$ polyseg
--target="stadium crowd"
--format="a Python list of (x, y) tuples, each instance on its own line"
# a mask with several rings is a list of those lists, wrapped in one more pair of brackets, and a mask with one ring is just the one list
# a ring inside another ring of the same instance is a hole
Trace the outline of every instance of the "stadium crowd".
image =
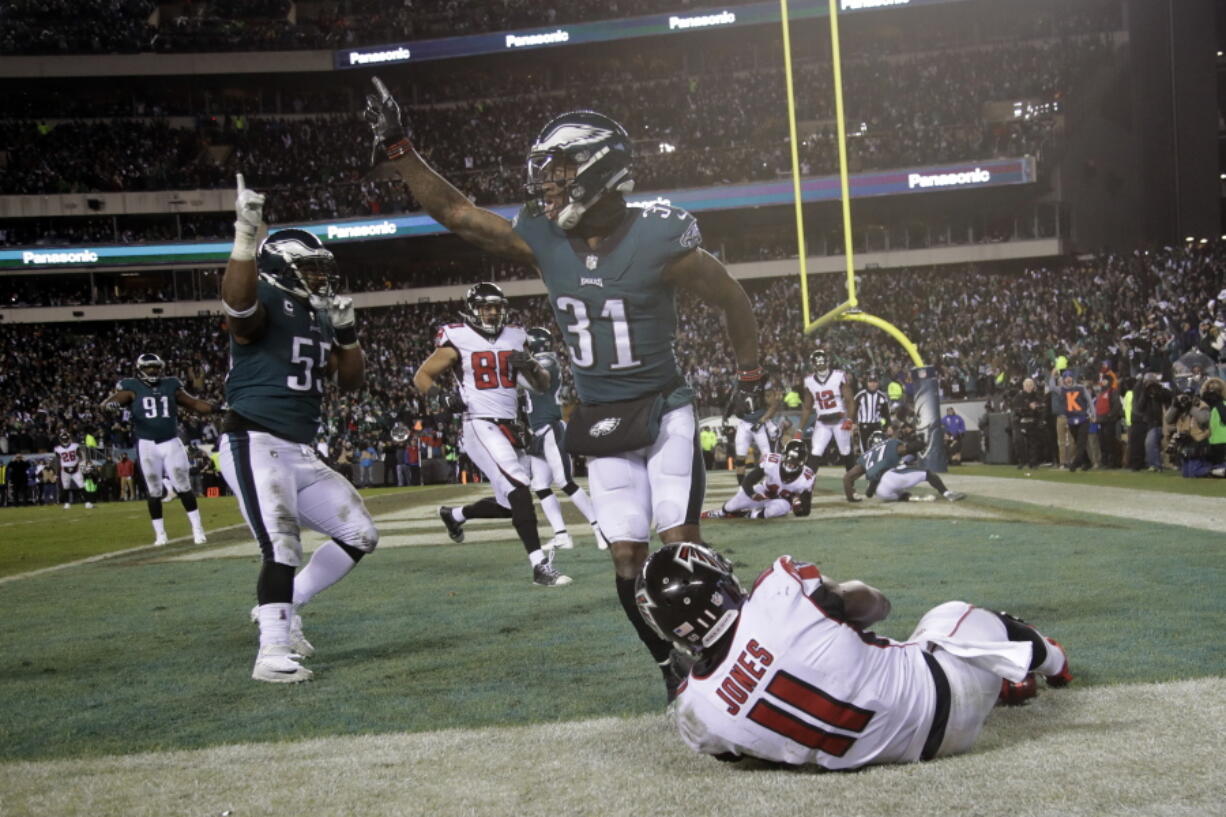
[[(188, 0), (176, 3), (147, 0), (10, 0), (0, 18), (0, 54), (84, 54), (161, 52), (244, 51), (343, 48), (400, 41), (666, 13), (693, 13), (725, 6), (710, 0), (572, 0), (566, 3), (542, 3), (526, 0), (462, 3), (455, 0), (341, 0), (311, 4), (293, 4), (286, 0)], [(1037, 7), (1027, 16), (999, 10), (985, 18), (984, 28), (1001, 34), (1045, 36), (1093, 28), (1119, 19), (1119, 4), (1104, 0), (1083, 0), (1074, 10), (1062, 9), (1054, 0), (1024, 4)], [(939, 36), (918, 36), (933, 48), (943, 43)], [(913, 48), (916, 33), (907, 38)]]
[[(1208, 376), (1224, 374), (1226, 355), (1226, 242), (1116, 255), (1033, 268), (961, 267), (879, 271), (863, 275), (860, 302), (913, 337), (939, 371), (943, 400), (981, 398), (1005, 409), (1027, 376), (1046, 385), (1054, 367), (1068, 370), (1096, 396), (1107, 387), (1119, 398), (1150, 374), (1166, 386), (1160, 404), (1166, 410), (1181, 391), (1200, 390)], [(130, 446), (130, 427), (123, 417), (103, 415), (97, 404), (143, 351), (159, 352), (189, 391), (211, 401), (223, 398), (228, 339), (219, 318), (121, 322), (108, 326), (0, 325), (0, 454), (48, 451), (59, 428), (94, 434), (103, 446)], [(457, 319), (458, 303), (435, 303), (362, 310), (359, 323), (368, 359), (368, 383), (359, 394), (326, 398), (324, 442), (341, 462), (368, 449), (385, 454), (391, 427), (400, 422), (414, 430), (413, 442), (437, 430), (439, 456), (455, 441), (454, 417), (440, 416), (409, 385), (413, 372), (430, 351), (436, 324)], [(783, 392), (796, 386), (807, 372), (808, 355), (819, 341), (861, 383), (870, 372), (909, 391), (911, 361), (882, 332), (841, 323), (813, 338), (802, 335), (798, 285), (792, 278), (747, 282), (762, 332), (762, 359), (768, 363), (773, 381)], [(716, 314), (695, 301), (680, 305), (677, 355), (695, 388), (704, 414), (721, 413), (733, 375), (733, 359)], [(514, 316), (527, 325), (554, 325), (543, 298), (516, 299)], [(815, 314), (843, 299), (834, 278), (812, 282)], [(190, 441), (212, 441), (218, 433), (209, 421), (186, 415), (183, 434)], [(568, 373), (564, 378), (563, 398), (574, 399)]]
[[(722, 70), (656, 79), (650, 63), (624, 65), (641, 73), (615, 71), (596, 84), (568, 84), (547, 94), (522, 92), (491, 99), (473, 88), (474, 97), (438, 105), (411, 105), (409, 115), (419, 145), (431, 160), (479, 204), (506, 203), (522, 199), (522, 169), (527, 139), (558, 110), (597, 107), (624, 122), (637, 142), (636, 175), (639, 191), (776, 179), (790, 172), (783, 73), (779, 69)], [(366, 130), (352, 111), (300, 118), (237, 115), (176, 129), (165, 119), (6, 120), (0, 123), (0, 144), (11, 156), (0, 172), (1, 194), (26, 194), (224, 187), (232, 184), (234, 171), (243, 171), (251, 185), (271, 192), (269, 220), (282, 222), (418, 210), (402, 184), (369, 178)], [(852, 171), (940, 162), (1042, 153), (1051, 138), (1058, 106), (1082, 77), (1108, 57), (1113, 47), (1103, 37), (1089, 36), (1056, 43), (1021, 43), (1006, 47), (849, 61), (845, 71)], [(803, 175), (834, 173), (838, 167), (828, 63), (809, 63), (800, 72), (799, 119), (816, 123), (799, 147)], [(1031, 99), (1043, 113), (1029, 117), (984, 119), (984, 102)]]

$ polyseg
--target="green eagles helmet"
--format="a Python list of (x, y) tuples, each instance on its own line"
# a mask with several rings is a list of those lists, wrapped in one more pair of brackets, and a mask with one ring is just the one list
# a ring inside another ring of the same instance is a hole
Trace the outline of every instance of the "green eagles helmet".
[(552, 349), (552, 343), (553, 339), (550, 330), (544, 327), (537, 326), (528, 328), (526, 346), (528, 351), (533, 354), (548, 352)]
[[(527, 192), (533, 212), (544, 214), (564, 230), (573, 230), (586, 211), (609, 191), (628, 193), (635, 189), (631, 173), (632, 143), (625, 129), (610, 117), (593, 111), (582, 110), (559, 115), (544, 126), (531, 147), (527, 161)], [(562, 202), (550, 204), (546, 200), (545, 185), (551, 182), (562, 187)]]
[(334, 256), (313, 233), (299, 229), (284, 229), (271, 234), (260, 244), (257, 254), (257, 270), (268, 280), (279, 288), (304, 298), (314, 295), (328, 297), (335, 293), (340, 280)]

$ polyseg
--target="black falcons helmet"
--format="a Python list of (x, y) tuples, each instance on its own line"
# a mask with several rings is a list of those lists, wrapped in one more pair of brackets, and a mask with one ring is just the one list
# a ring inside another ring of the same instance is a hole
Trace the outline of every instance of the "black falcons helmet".
[(158, 355), (151, 353), (144, 353), (137, 358), (135, 367), (139, 380), (150, 384), (154, 383), (161, 377), (165, 367), (163, 360)]
[[(565, 198), (557, 213), (545, 213), (564, 230), (573, 230), (583, 215), (597, 200), (610, 191), (629, 193), (635, 188), (631, 173), (632, 143), (625, 129), (612, 118), (590, 110), (582, 110), (559, 115), (545, 125), (536, 138), (528, 155), (526, 188), (529, 200), (536, 212), (546, 212), (542, 186), (549, 181), (559, 181), (565, 185)], [(575, 166), (574, 178), (563, 181), (556, 175), (562, 166)]]
[(335, 293), (339, 279), (335, 258), (315, 234), (300, 229), (284, 229), (268, 235), (260, 245), (257, 254), (257, 267), (275, 286), (307, 299), (312, 295), (329, 296)]
[(69, 445), (71, 442), (71, 436), (68, 430), (63, 429), (58, 433), (58, 438), (60, 443), (65, 446)]
[(716, 645), (735, 623), (746, 596), (727, 559), (705, 545), (681, 543), (665, 545), (649, 556), (636, 580), (636, 601), (641, 615), (661, 636), (681, 649), (698, 656)]
[(527, 335), (526, 346), (528, 351), (533, 354), (548, 352), (552, 349), (552, 336), (550, 330), (544, 327), (538, 326), (527, 329)]
[(815, 372), (820, 373), (829, 371), (829, 358), (827, 352), (820, 348), (811, 353), (810, 358), (810, 362)]
[[(501, 289), (493, 282), (481, 282), (470, 287), (465, 297), (465, 309), (461, 311), (461, 316), (474, 330), (489, 337), (497, 336), (505, 323), (508, 302)], [(484, 320), (480, 314), (479, 307), (495, 306), (499, 309), (492, 321)]]
[(795, 478), (803, 469), (808, 453), (804, 441), (797, 439), (793, 439), (786, 444), (783, 451), (781, 462), (781, 472), (784, 477), (790, 480)]

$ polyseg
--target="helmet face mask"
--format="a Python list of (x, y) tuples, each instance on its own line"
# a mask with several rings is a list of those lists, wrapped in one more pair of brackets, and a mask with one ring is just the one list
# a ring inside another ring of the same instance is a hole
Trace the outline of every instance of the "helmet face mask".
[(791, 440), (785, 445), (780, 466), (781, 474), (790, 481), (800, 474), (803, 469), (807, 455), (805, 444), (802, 440)]
[(810, 359), (811, 364), (815, 372), (819, 375), (824, 376), (829, 372), (829, 361), (827, 353), (822, 349), (817, 349), (811, 354)]
[(886, 437), (883, 431), (874, 431), (870, 436), (868, 440), (868, 449), (870, 450), (885, 442)]
[(470, 287), (465, 298), (465, 309), (461, 311), (461, 315), (466, 323), (477, 332), (491, 338), (498, 335), (505, 324), (509, 303), (498, 286), (490, 282), (481, 282)]
[(630, 171), (632, 144), (625, 129), (613, 119), (593, 111), (576, 111), (556, 117), (545, 126), (535, 140), (528, 155), (526, 189), (532, 213), (544, 215), (565, 230), (574, 229), (586, 211), (610, 191), (629, 193), (635, 188)]
[(636, 581), (636, 602), (643, 619), (661, 636), (682, 650), (699, 657), (713, 650), (733, 628), (746, 594), (733, 572), (731, 564), (721, 555), (704, 545), (689, 543), (664, 545), (649, 556)]
[(71, 443), (71, 437), (70, 433), (66, 430), (60, 430), (58, 437), (60, 444), (66, 446)]
[(537, 354), (551, 351), (553, 338), (551, 332), (545, 327), (538, 326), (527, 329), (527, 337), (526, 346), (528, 351), (533, 354)]
[(335, 294), (339, 281), (339, 275), (333, 254), (325, 248), (319, 238), (308, 231), (296, 229), (286, 229), (270, 234), (260, 245), (257, 255), (257, 267), (273, 284), (302, 298), (308, 298), (312, 296), (329, 297)]
[(138, 379), (148, 384), (156, 383), (162, 375), (165, 367), (163, 360), (157, 354), (146, 353), (139, 356), (136, 362), (135, 367), (137, 373)]

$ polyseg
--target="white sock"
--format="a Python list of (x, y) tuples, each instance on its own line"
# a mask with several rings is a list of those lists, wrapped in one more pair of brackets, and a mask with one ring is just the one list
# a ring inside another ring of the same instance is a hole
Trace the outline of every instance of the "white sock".
[(333, 541), (328, 541), (314, 551), (307, 565), (295, 576), (293, 601), (296, 608), (305, 604), (316, 595), (337, 582), (353, 569), (356, 563), (342, 548)]
[(581, 488), (569, 496), (570, 500), (579, 510), (590, 524), (595, 524), (597, 518), (590, 498), (584, 490)]
[(528, 556), (533, 567), (534, 567), (546, 561), (546, 553), (542, 550), (538, 549), (529, 553)]
[(160, 518), (151, 520), (156, 536), (161, 537), (166, 535), (164, 520)]
[(203, 533), (203, 529), (199, 509), (193, 511), (189, 511), (187, 515), (193, 530), (193, 531)]
[(1047, 651), (1047, 655), (1044, 661), (1036, 670), (1039, 673), (1046, 676), (1058, 674), (1063, 668), (1067, 659), (1063, 651), (1048, 639), (1044, 638)]
[(551, 493), (540, 500), (541, 506), (555, 535), (565, 531), (565, 524), (560, 506), (559, 500), (555, 494)]
[(452, 508), (451, 512), (452, 518), (455, 522), (464, 523), (466, 519), (463, 514), (462, 508), (460, 505)]
[(293, 612), (292, 605), (287, 603), (273, 603), (259, 606), (257, 612), (258, 621), (260, 630), (260, 646), (281, 645), (290, 645), (290, 625)]

